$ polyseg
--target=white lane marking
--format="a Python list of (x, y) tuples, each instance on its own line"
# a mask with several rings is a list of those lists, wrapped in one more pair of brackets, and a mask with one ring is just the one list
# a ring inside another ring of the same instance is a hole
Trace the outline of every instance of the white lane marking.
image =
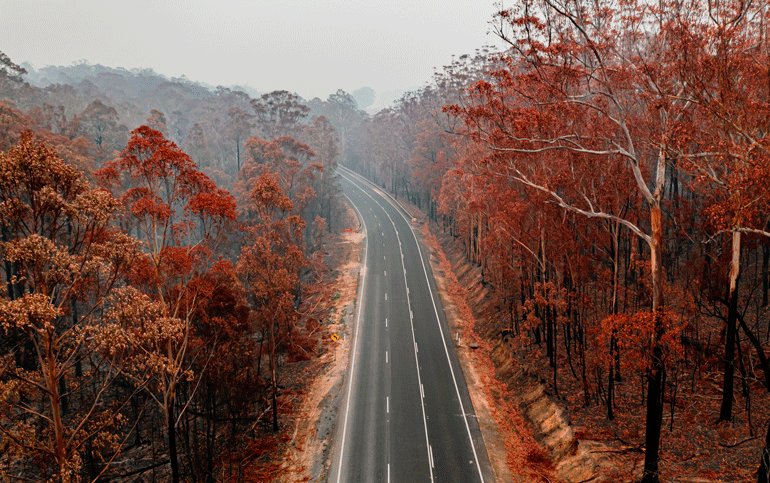
[(387, 467), (387, 482), (390, 483), (390, 465), (388, 462)]
[(420, 388), (421, 398), (423, 399), (425, 398), (424, 393), (424, 391), (423, 384), (420, 384)]
[(416, 341), (414, 344), (414, 349), (415, 353), (418, 353), (418, 347)]
[[(444, 346), (445, 352), (458, 399), (469, 439), (480, 479), (482, 483), (484, 482), (483, 474), (479, 462), (474, 442), (470, 430), (468, 421), (462, 400), (460, 396), (459, 389), (454, 371), (451, 362), (445, 338), (441, 326), (434, 295), (428, 276), (424, 257), (415, 233), (413, 228), (404, 214), (405, 210), (402, 206), (394, 204), (390, 195), (386, 198), (381, 195), (401, 216), (407, 223), (415, 241), (422, 264), (425, 277), (436, 316), (437, 325), (441, 335), (442, 342)], [(359, 187), (360, 190), (382, 208), (382, 206), (369, 194)], [(372, 184), (367, 180), (361, 178), (363, 183)], [(396, 231), (397, 236), (398, 238), (398, 231)], [(347, 168), (341, 167), (349, 171)], [(427, 428), (426, 430), (426, 438), (427, 436)], [(390, 223), (393, 223), (392, 218)], [(399, 239), (399, 245), (400, 243), (400, 236)], [(402, 258), (403, 260), (403, 251)], [(419, 379), (419, 370), (418, 377)]]
[(386, 317), (385, 319), (385, 325), (387, 329), (388, 326), (388, 321)]
[[(363, 226), (365, 238), (365, 244), (363, 256), (363, 261), (361, 284), (359, 296), (361, 302), (358, 307), (358, 311), (356, 318), (354, 341), (352, 352), (350, 374), (350, 378), (348, 382), (348, 393), (346, 399), (346, 404), (340, 452), (337, 483), (341, 482), (341, 472), (346, 439), (346, 432), (348, 421), (353, 378), (355, 367), (357, 345), (361, 315), (361, 311), (364, 304), (363, 301), (364, 288), (366, 281), (367, 265), (366, 261), (367, 259), (366, 254), (368, 250), (368, 236), (366, 236), (366, 226), (364, 222)], [(362, 221), (363, 218), (351, 199), (351, 204), (358, 214)]]
[(387, 293), (385, 293), (385, 301), (387, 301)]
[(430, 446), (430, 456), (431, 464), (432, 468), (434, 466), (434, 462), (433, 455), (432, 446)]
[(384, 274), (384, 276), (387, 276), (387, 272), (385, 269)]
[[(430, 442), (427, 425), (427, 420), (424, 402), (421, 397), (421, 408), (424, 425), (424, 432), (426, 440), (426, 451), (428, 452), (429, 468), (429, 473), (431, 481), (433, 480), (433, 468), (430, 464), (430, 453), (428, 449), (430, 446)], [(385, 211), (384, 207), (368, 193), (359, 187), (364, 194), (366, 195), (382, 208), (394, 228), (399, 244), (399, 249), (401, 253), (402, 267), (405, 269), (404, 262), (404, 256), (399, 233), (395, 226), (395, 224), (389, 213)], [(410, 323), (413, 342), (415, 345), (415, 359), (418, 381), (422, 392), (422, 386), (419, 361), (418, 355), (416, 351), (416, 338), (413, 320), (410, 319)], [(411, 303), (409, 297), (407, 297), (407, 302), (411, 314)], [(404, 272), (404, 277), (405, 287), (408, 287), (408, 283), (406, 279), (405, 271)]]
[(389, 398), (390, 397), (386, 396), (386, 413), (389, 413)]
[(387, 365), (388, 363), (388, 351), (386, 351), (385, 354), (386, 358), (385, 356), (386, 361), (385, 361)]

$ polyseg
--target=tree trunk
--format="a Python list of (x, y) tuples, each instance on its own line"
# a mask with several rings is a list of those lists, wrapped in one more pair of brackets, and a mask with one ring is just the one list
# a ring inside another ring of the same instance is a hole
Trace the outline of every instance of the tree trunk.
[(728, 302), (728, 312), (725, 344), (723, 394), (719, 418), (718, 421), (732, 421), (732, 413), (734, 386), (735, 358), (735, 346), (737, 315), (737, 285), (740, 272), (741, 233), (737, 231), (733, 233), (732, 246), (732, 258), (729, 279)]
[(277, 385), (276, 374), (275, 351), (275, 322), (271, 320), (270, 327), (270, 364), (272, 383), (272, 393), (271, 397), (272, 401), (273, 423), (273, 431), (278, 432), (278, 422), (277, 399)]
[(662, 309), (663, 305), (663, 265), (662, 221), (660, 205), (652, 205), (650, 209), (651, 221), (651, 270), (653, 290), (652, 310), (654, 319), (654, 326), (652, 358), (647, 376), (648, 381), (647, 406), (645, 437), (645, 458), (642, 483), (658, 483), (658, 468), (660, 439), (662, 420), (662, 403), (663, 381), (665, 369), (663, 358), (663, 350), (660, 344), (663, 333)]
[(41, 361), (41, 366), (45, 368), (44, 373), (46, 377), (46, 387), (48, 394), (52, 416), (51, 419), (55, 440), (55, 452), (56, 462), (60, 472), (60, 479), (61, 483), (69, 483), (71, 480), (71, 472), (65, 440), (64, 427), (62, 419), (62, 414), (59, 387), (57, 380), (58, 376), (57, 365), (55, 359), (55, 351), (53, 347), (52, 334), (46, 332), (45, 339), (46, 354), (45, 352), (46, 361)]
[(762, 306), (765, 307), (768, 305), (768, 292), (770, 284), (770, 277), (768, 269), (770, 265), (770, 247), (766, 243), (762, 247), (762, 251), (763, 255), (762, 260), (762, 283), (763, 291), (762, 302)]
[(167, 426), (168, 434), (169, 457), (172, 474), (172, 483), (179, 483), (180, 479), (176, 442), (175, 419), (174, 409), (175, 401), (175, 396), (173, 388), (166, 403)]

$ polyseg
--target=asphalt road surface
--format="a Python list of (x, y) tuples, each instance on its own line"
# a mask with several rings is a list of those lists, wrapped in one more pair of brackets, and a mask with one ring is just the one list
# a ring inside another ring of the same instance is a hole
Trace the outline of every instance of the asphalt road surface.
[(358, 212), (366, 232), (364, 263), (356, 309), (356, 323), (352, 330), (351, 357), (345, 381), (334, 441), (328, 482), (493, 482), (492, 472), (464, 378), (425, 251), (419, 246), (409, 216), (386, 194), (350, 171), (340, 167), (343, 191)]

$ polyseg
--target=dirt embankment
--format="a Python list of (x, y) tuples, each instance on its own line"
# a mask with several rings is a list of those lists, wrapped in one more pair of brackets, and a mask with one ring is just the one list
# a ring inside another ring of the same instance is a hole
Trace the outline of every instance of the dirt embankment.
[(283, 454), (284, 470), (283, 483), (298, 482), (326, 482), (329, 470), (333, 434), (340, 402), (341, 389), (348, 364), (351, 334), (361, 263), (363, 232), (359, 232), (359, 223), (353, 210), (349, 209), (343, 224), (347, 230), (327, 238), (324, 248), (324, 265), (329, 269), (318, 283), (325, 284), (324, 291), (329, 295), (320, 301), (328, 315), (321, 321), (322, 341), (318, 350), (319, 355), (314, 362), (318, 367), (317, 371), (309, 373), (305, 383), (307, 394), (295, 411), (297, 416), (291, 439)]

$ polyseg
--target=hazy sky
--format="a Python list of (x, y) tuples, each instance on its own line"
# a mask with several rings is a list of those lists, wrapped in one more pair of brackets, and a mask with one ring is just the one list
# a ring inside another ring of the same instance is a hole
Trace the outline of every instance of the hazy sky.
[(450, 63), (452, 55), (471, 53), (483, 45), (499, 45), (494, 36), (487, 33), (496, 0), (209, 0), (162, 1), (64, 0), (0, 1), (0, 49), (16, 63), (29, 62), (38, 68), (47, 65), (69, 65), (82, 59), (112, 67), (149, 68), (170, 77), (185, 75), (190, 79), (216, 85), (247, 84), (261, 91), (284, 89), (296, 92), (306, 98), (326, 97), (340, 87), (349, 92), (368, 85), (378, 92), (420, 86), (430, 79), (433, 69)]

